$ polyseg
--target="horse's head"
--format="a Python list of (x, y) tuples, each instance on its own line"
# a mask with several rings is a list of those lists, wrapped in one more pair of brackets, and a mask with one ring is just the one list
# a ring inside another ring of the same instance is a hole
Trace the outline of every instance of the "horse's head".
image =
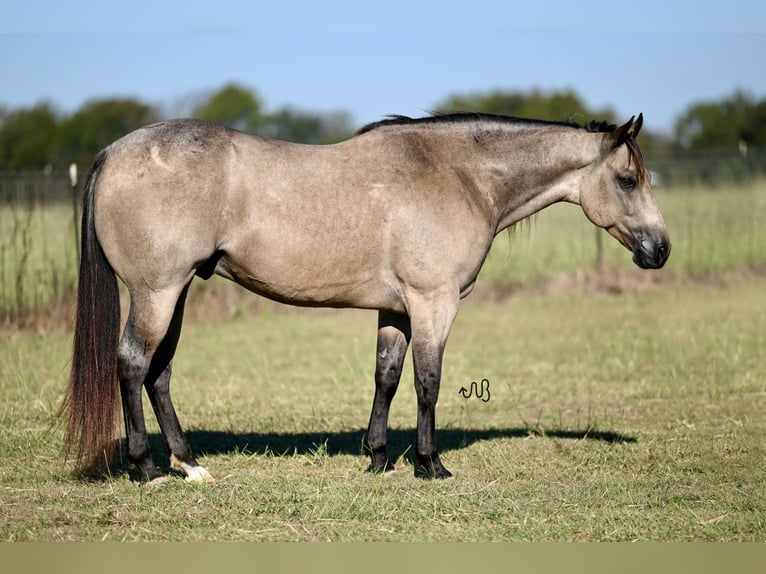
[(600, 158), (595, 162), (583, 181), (580, 191), (580, 204), (588, 219), (596, 225), (605, 229), (623, 245), (633, 252), (633, 260), (640, 268), (661, 268), (668, 258), (671, 248), (667, 227), (657, 206), (651, 186), (650, 177), (635, 139), (643, 123), (643, 116), (639, 115), (637, 121), (633, 118), (622, 126), (604, 131), (601, 146)]

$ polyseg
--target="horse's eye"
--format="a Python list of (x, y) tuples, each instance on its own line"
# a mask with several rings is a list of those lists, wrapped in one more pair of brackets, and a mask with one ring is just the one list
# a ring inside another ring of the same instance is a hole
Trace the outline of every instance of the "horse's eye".
[(628, 175), (624, 175), (618, 176), (618, 181), (623, 190), (627, 191), (631, 191), (635, 189), (637, 184), (636, 178), (632, 175), (626, 174)]

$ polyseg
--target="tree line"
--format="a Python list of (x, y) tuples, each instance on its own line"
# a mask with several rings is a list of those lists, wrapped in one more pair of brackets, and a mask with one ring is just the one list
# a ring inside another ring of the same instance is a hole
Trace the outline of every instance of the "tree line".
[[(135, 98), (91, 100), (70, 115), (60, 113), (49, 103), (41, 103), (27, 108), (11, 109), (0, 105), (0, 171), (22, 171), (65, 167), (74, 162), (84, 166), (89, 165), (96, 153), (111, 142), (134, 129), (162, 119), (163, 115), (158, 108)], [(758, 100), (740, 90), (722, 100), (693, 103), (677, 120), (672, 134), (642, 132), (641, 146), (648, 158), (660, 154), (678, 156), (712, 148), (723, 149), (766, 148), (766, 99)], [(356, 129), (349, 114), (342, 111), (324, 114), (307, 112), (286, 107), (268, 111), (255, 91), (238, 84), (228, 84), (201, 100), (192, 111), (191, 116), (224, 124), (234, 128), (269, 137), (310, 144), (334, 143), (351, 136)], [(582, 123), (595, 119), (616, 122), (620, 120), (611, 108), (595, 109), (588, 107), (574, 91), (520, 91), (497, 90), (483, 93), (451, 95), (434, 107), (435, 112), (468, 111)]]

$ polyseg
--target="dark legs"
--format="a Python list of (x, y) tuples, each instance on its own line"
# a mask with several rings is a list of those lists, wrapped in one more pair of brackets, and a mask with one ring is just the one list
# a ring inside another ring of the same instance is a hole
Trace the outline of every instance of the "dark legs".
[(434, 295), (413, 299), (410, 310), (410, 317), (384, 312), (379, 313), (375, 379), (375, 392), (372, 411), (364, 446), (371, 459), (370, 471), (385, 472), (394, 468), (388, 457), (386, 441), (387, 425), (391, 402), (398, 387), (405, 355), (411, 338), (413, 342), (413, 359), (417, 400), (417, 441), (415, 457), (415, 475), (424, 478), (447, 478), (453, 475), (440, 462), (435, 437), (435, 409), (439, 391), (443, 353), (447, 338), (457, 311), (457, 297)]
[(376, 355), (375, 388), (374, 400), (364, 447), (372, 460), (370, 470), (374, 472), (383, 472), (393, 470), (394, 466), (389, 460), (387, 450), (387, 426), (391, 402), (397, 390), (401, 375), (403, 364), (411, 335), (409, 317), (402, 315), (397, 315), (381, 311), (378, 320), (378, 334)]
[[(169, 388), (173, 358), (180, 334), (188, 283), (180, 289), (153, 290), (148, 288), (131, 293), (131, 309), (125, 331), (119, 345), (119, 377), (126, 431), (129, 462), (136, 466), (141, 481), (151, 481), (165, 476), (152, 460), (143, 413), (142, 392), (145, 388), (165, 439), (173, 468), (183, 472), (189, 481), (212, 481), (210, 474), (197, 463), (185, 438), (171, 400)], [(435, 438), (435, 409), (438, 398), (444, 347), (457, 311), (458, 295), (447, 292), (413, 295), (408, 300), (408, 315), (379, 312), (375, 380), (375, 394), (364, 448), (371, 458), (371, 471), (378, 472), (394, 470), (387, 453), (387, 426), (391, 402), (397, 390), (407, 349), (412, 339), (417, 403), (417, 440), (415, 456), (415, 475), (424, 478), (449, 478), (451, 474), (440, 461)]]
[(415, 371), (415, 384), (417, 399), (417, 438), (415, 468), (415, 475), (424, 478), (447, 478), (453, 476), (442, 464), (438, 454), (435, 437), (435, 409), (439, 391), (443, 348), (420, 348), (416, 343), (413, 347), (413, 359)]
[(135, 466), (139, 474), (139, 481), (149, 481), (159, 478), (165, 475), (155, 465), (151, 457), (142, 406), (142, 384), (146, 377), (149, 370), (150, 359), (145, 356), (143, 352), (144, 345), (136, 333), (130, 319), (119, 345), (119, 377), (129, 462)]
[(172, 368), (172, 359), (175, 352), (181, 328), (187, 285), (179, 295), (177, 291), (131, 293), (131, 310), (119, 350), (119, 374), (127, 441), (129, 461), (136, 466), (141, 481), (151, 481), (165, 475), (154, 463), (151, 456), (143, 413), (142, 390), (145, 387), (170, 453), (172, 466), (186, 474), (188, 480), (212, 480), (206, 470), (198, 465), (185, 438), (170, 398), (169, 385)]
[(448, 335), (457, 312), (458, 298), (448, 292), (443, 294), (435, 293), (418, 299), (412, 302), (411, 307), (413, 338), (413, 359), (417, 400), (417, 438), (415, 468), (415, 475), (422, 478), (448, 478), (453, 475), (444, 467), (439, 458), (435, 435), (435, 409), (439, 392), (443, 355)]

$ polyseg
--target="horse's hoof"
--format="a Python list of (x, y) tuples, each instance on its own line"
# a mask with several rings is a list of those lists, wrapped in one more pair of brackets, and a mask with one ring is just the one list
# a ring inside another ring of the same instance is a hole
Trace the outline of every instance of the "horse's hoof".
[(414, 474), (416, 478), (427, 480), (448, 480), (454, 478), (451, 472), (445, 469), (443, 472), (431, 472), (425, 468), (420, 470), (416, 470)]
[(185, 481), (189, 482), (200, 483), (213, 483), (216, 481), (209, 472), (204, 467), (200, 466), (196, 466), (194, 467), (188, 467), (188, 469), (183, 469), (186, 473)]
[(417, 454), (414, 466), (414, 473), (416, 478), (427, 479), (448, 479), (453, 477), (452, 473), (444, 467), (438, 457), (429, 457), (418, 455)]
[(171, 457), (171, 467), (181, 472), (185, 475), (185, 481), (197, 483), (213, 483), (215, 481), (211, 474), (207, 470), (207, 469), (199, 465), (191, 465), (178, 459), (173, 454)]

